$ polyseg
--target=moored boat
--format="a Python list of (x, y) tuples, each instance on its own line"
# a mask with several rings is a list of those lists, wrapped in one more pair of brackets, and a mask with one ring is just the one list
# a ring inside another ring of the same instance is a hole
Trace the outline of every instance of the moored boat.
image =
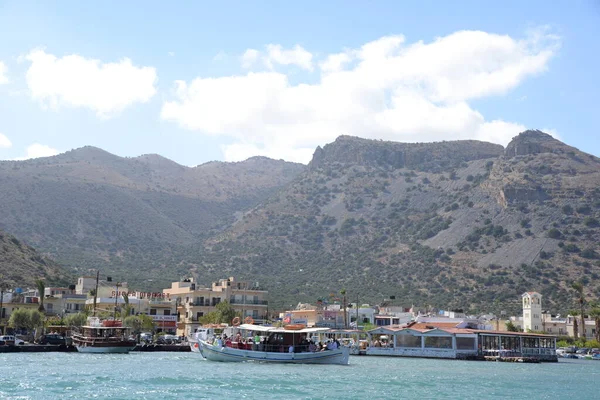
[(333, 342), (326, 348), (322, 348), (309, 339), (314, 335), (326, 332), (329, 328), (308, 328), (295, 326), (291, 329), (244, 324), (237, 327), (240, 333), (236, 335), (238, 339), (226, 338), (214, 338), (210, 340), (198, 339), (199, 349), (202, 356), (208, 360), (226, 362), (233, 362), (254, 361), (276, 363), (317, 364), (336, 364), (347, 365), (349, 361), (350, 349), (346, 347), (339, 347)]
[(81, 327), (80, 330), (72, 334), (72, 342), (79, 352), (86, 353), (127, 353), (133, 349), (136, 345), (136, 341), (129, 338), (129, 328), (123, 327), (121, 321), (117, 320), (108, 320), (102, 321), (97, 317), (88, 317), (87, 324)]

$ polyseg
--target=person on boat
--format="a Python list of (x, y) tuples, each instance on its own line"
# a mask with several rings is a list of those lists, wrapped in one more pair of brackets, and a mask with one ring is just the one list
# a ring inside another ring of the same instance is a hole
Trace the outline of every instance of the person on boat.
[(288, 349), (289, 354), (290, 353), (294, 353), (294, 346), (292, 345), (290, 345)]
[(317, 346), (311, 341), (308, 348), (310, 352), (316, 352), (317, 350)]
[(257, 331), (254, 336), (254, 343), (253, 350), (256, 351), (262, 351), (261, 346), (261, 340), (260, 336)]

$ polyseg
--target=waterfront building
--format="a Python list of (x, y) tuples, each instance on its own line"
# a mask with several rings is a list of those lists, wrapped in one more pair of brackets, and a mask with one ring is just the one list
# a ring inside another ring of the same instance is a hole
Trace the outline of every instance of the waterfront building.
[(257, 324), (261, 324), (267, 322), (268, 304), (267, 297), (269, 293), (256, 283), (241, 281), (236, 281), (234, 277), (230, 277), (212, 283), (210, 288), (199, 287), (192, 277), (179, 282), (173, 282), (170, 289), (164, 289), (163, 293), (176, 302), (177, 308), (177, 334), (189, 336), (201, 325), (200, 318), (216, 309), (217, 304), (226, 300), (231, 304), (234, 310), (242, 315), (242, 321), (249, 317)]
[(465, 321), (459, 323), (451, 322), (439, 322), (430, 320), (426, 322), (415, 321), (405, 325), (398, 325), (381, 327), (368, 331), (369, 341), (366, 351), (367, 355), (434, 358), (467, 359), (473, 358), (494, 357), (531, 358), (541, 361), (557, 361), (556, 350), (556, 337), (541, 334), (474, 329), (472, 323)]

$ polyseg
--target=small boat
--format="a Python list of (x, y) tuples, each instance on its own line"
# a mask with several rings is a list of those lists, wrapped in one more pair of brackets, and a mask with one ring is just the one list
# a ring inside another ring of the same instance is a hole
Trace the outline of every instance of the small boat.
[(87, 324), (81, 327), (79, 331), (72, 334), (72, 342), (79, 352), (86, 353), (127, 353), (133, 349), (136, 345), (135, 340), (129, 338), (129, 328), (123, 327), (121, 321), (117, 320), (106, 320), (102, 321), (97, 317), (88, 317)]
[[(347, 365), (349, 362), (350, 348), (331, 346), (327, 348), (319, 349), (315, 343), (309, 343), (309, 339), (314, 335), (326, 332), (330, 328), (310, 328), (295, 326), (290, 329), (275, 327), (268, 327), (250, 324), (244, 324), (236, 327), (239, 331), (238, 340), (234, 342), (230, 339), (224, 340), (218, 337), (211, 340), (198, 339), (199, 351), (204, 358), (211, 361), (236, 362), (253, 361), (275, 363), (316, 364), (336, 364)], [(260, 338), (257, 342), (255, 338)]]

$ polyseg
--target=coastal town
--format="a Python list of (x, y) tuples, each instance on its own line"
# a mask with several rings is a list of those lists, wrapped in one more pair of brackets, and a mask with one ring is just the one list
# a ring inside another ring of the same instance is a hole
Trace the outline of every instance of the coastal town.
[[(144, 328), (150, 336), (142, 339), (146, 341), (158, 338), (178, 338), (172, 342), (186, 344), (197, 332), (209, 330), (214, 333), (219, 333), (241, 321), (259, 327), (294, 327), (318, 329), (327, 337), (352, 346), (351, 354), (437, 358), (470, 359), (498, 358), (537, 361), (555, 361), (562, 352), (557, 350), (557, 340), (598, 342), (597, 318), (585, 316), (583, 329), (579, 317), (554, 315), (542, 309), (542, 294), (535, 292), (524, 292), (521, 299), (523, 315), (509, 317), (484, 314), (475, 316), (466, 314), (461, 310), (441, 310), (421, 309), (417, 306), (403, 307), (387, 303), (375, 305), (348, 302), (345, 295), (332, 301), (317, 300), (315, 304), (301, 303), (290, 309), (276, 310), (269, 308), (268, 290), (248, 281), (238, 281), (234, 276), (213, 282), (210, 287), (204, 287), (190, 277), (174, 283), (160, 292), (146, 292), (130, 288), (126, 282), (116, 282), (110, 277), (101, 280), (96, 276), (80, 276), (74, 285), (67, 287), (40, 287), (32, 289), (3, 289), (0, 299), (0, 330), (2, 334), (22, 337), (33, 341), (42, 334), (58, 331), (66, 337), (70, 336), (74, 315), (88, 315), (95, 310), (106, 319), (124, 319), (131, 316), (146, 316), (149, 322)], [(26, 311), (42, 312), (44, 319), (35, 326), (21, 322), (17, 315)], [(209, 317), (225, 303), (235, 317), (232, 321), (217, 321)], [(590, 348), (588, 356), (596, 356)]]

